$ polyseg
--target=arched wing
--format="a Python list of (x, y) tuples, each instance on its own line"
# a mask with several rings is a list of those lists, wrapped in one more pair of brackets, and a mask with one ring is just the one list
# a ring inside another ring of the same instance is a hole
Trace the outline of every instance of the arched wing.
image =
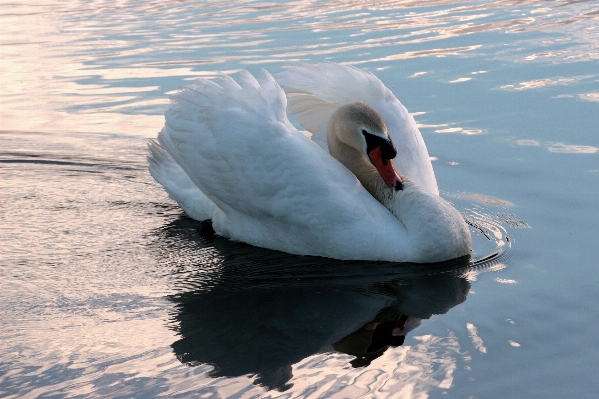
[(362, 101), (374, 108), (382, 117), (387, 126), (389, 135), (398, 149), (398, 155), (393, 161), (397, 170), (431, 192), (438, 194), (438, 189), (427, 148), (412, 116), (387, 87), (373, 74), (353, 67), (334, 63), (318, 63), (313, 65), (301, 64), (290, 68), (276, 75), (277, 81), (284, 87), (289, 105), (288, 110), (290, 114), (295, 114), (299, 123), (313, 134), (312, 139), (326, 149), (326, 126), (331, 115), (341, 105), (355, 101)]

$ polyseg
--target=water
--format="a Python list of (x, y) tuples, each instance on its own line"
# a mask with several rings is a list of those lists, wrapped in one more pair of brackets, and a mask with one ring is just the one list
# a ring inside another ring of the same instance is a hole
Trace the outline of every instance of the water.
[[(0, 396), (7, 397), (414, 397), (506, 398), (593, 397), (597, 390), (598, 296), (599, 156), (599, 4), (595, 1), (437, 1), (424, 2), (173, 2), (38, 2), (33, 5), (1, 3), (0, 157), (1, 215)], [(241, 69), (279, 71), (286, 63), (299, 60), (345, 62), (374, 72), (416, 117), (429, 150), (442, 195), (454, 203), (474, 227), (474, 260), (428, 267), (301, 258), (217, 239), (208, 242), (198, 236), (196, 223), (186, 217), (147, 173), (145, 141), (159, 132), (170, 92), (199, 76)], [(409, 331), (403, 341), (389, 333), (394, 327)]]

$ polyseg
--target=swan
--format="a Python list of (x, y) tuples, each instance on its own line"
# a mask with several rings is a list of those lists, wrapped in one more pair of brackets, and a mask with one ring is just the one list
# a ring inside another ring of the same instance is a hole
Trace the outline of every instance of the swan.
[[(165, 114), (165, 123), (156, 140), (149, 141), (149, 172), (191, 218), (202, 221), (210, 218), (215, 234), (253, 245), (300, 255), (311, 255), (346, 260), (374, 260), (424, 263), (437, 262), (469, 255), (471, 246), (470, 232), (460, 213), (440, 196), (426, 147), (412, 117), (387, 88), (373, 75), (352, 67), (328, 63), (293, 67), (274, 77), (264, 70), (258, 78), (246, 71), (239, 72), (237, 80), (223, 74), (216, 79), (199, 79), (171, 96), (172, 104)], [(294, 127), (287, 118), (288, 99), (289, 110), (308, 131), (305, 135)]]

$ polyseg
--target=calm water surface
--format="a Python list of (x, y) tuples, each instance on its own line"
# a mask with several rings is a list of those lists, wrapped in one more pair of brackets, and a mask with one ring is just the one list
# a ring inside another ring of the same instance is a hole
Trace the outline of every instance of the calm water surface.
[[(591, 398), (598, 392), (599, 342), (599, 237), (599, 3), (595, 1), (318, 1), (274, 2), (226, 1), (203, 2), (115, 1), (0, 3), (1, 61), (0, 96), (0, 271), (0, 396), (10, 398), (56, 397), (341, 398)], [(336, 261), (288, 255), (218, 239), (207, 241), (198, 236), (197, 223), (185, 216), (146, 171), (146, 140), (159, 132), (170, 93), (199, 76), (211, 76), (220, 69), (233, 74), (240, 69), (279, 71), (289, 62), (324, 60), (346, 63), (375, 72), (416, 117), (431, 155), (440, 190), (470, 221), (475, 244), (472, 259), (431, 266)]]

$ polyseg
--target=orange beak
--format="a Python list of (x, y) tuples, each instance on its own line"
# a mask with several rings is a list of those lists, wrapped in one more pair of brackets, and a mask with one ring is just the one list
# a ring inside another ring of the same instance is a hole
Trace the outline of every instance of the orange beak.
[(403, 182), (401, 177), (395, 169), (393, 164), (391, 160), (383, 157), (381, 147), (379, 146), (370, 151), (368, 155), (371, 161), (387, 185), (392, 188), (396, 191), (403, 190)]

